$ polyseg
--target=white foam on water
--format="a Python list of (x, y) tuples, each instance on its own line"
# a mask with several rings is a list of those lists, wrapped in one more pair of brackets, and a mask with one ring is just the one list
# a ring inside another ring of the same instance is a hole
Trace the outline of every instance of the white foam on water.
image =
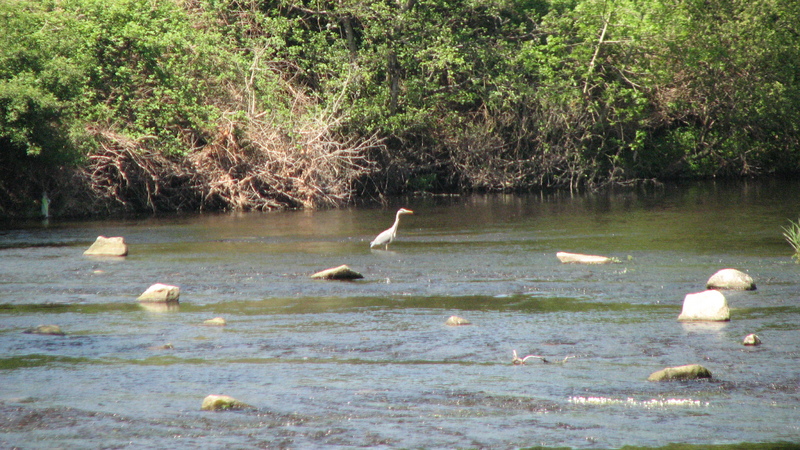
[(585, 405), (612, 406), (621, 405), (633, 407), (653, 408), (676, 407), (708, 407), (710, 402), (703, 402), (699, 400), (674, 398), (657, 398), (646, 400), (639, 400), (629, 397), (625, 399), (619, 399), (604, 397), (585, 397), (579, 396), (577, 397), (571, 397), (567, 400), (572, 404)]

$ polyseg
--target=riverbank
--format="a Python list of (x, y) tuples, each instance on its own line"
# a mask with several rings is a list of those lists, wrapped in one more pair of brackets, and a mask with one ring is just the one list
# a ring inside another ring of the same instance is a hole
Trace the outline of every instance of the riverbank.
[(327, 207), (407, 193), (520, 192), (542, 189), (590, 190), (609, 184), (800, 173), (800, 88), (794, 68), (800, 66), (800, 37), (793, 32), (796, 2), (760, 0), (737, 5), (733, 13), (720, 17), (688, 1), (666, 8), (655, 0), (635, 6), (583, 0), (572, 2), (457, 2), (446, 6), (421, 2), (320, 3), (312, 8), (281, 1), (256, 6), (201, 0), (179, 2), (72, 0), (19, 0), (0, 4), (0, 74), (0, 216), (35, 216), (46, 193), (52, 214), (60, 217), (170, 211), (234, 211)]

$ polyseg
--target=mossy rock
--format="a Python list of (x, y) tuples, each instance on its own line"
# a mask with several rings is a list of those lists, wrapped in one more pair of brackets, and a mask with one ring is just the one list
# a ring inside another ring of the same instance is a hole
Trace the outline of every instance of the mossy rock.
[(342, 265), (337, 267), (324, 270), (311, 275), (311, 278), (317, 279), (340, 280), (351, 280), (364, 278), (363, 275), (353, 270), (348, 265)]
[(648, 377), (648, 381), (660, 381), (683, 380), (705, 379), (713, 377), (712, 376), (711, 372), (706, 368), (698, 364), (687, 365), (667, 368), (654, 372)]
[(234, 398), (226, 395), (212, 395), (205, 397), (202, 403), (201, 409), (208, 411), (232, 410), (253, 409), (253, 407)]

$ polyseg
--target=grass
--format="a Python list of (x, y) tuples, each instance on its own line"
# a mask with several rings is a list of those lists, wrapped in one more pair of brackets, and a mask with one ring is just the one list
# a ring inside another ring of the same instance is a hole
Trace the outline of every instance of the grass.
[(783, 235), (787, 241), (792, 247), (795, 253), (792, 257), (796, 263), (800, 263), (800, 219), (798, 219), (798, 222), (789, 221), (790, 225), (786, 227), (783, 227)]

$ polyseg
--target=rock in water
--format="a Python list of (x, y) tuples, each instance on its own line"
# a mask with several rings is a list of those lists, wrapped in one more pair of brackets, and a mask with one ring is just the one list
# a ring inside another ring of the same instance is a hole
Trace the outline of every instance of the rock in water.
[(735, 269), (722, 269), (710, 277), (707, 283), (707, 289), (749, 290), (755, 290), (756, 286), (752, 277), (745, 273)]
[(348, 265), (342, 265), (337, 267), (324, 270), (311, 275), (311, 278), (320, 279), (348, 280), (359, 279), (363, 278), (363, 275), (353, 270)]
[(446, 325), (450, 326), (454, 326), (471, 325), (471, 322), (469, 320), (453, 315), (453, 316), (449, 317), (445, 323)]
[(39, 325), (39, 326), (27, 329), (24, 333), (32, 334), (49, 335), (58, 335), (63, 336), (65, 334), (58, 325)]
[(224, 326), (226, 325), (226, 321), (224, 318), (220, 317), (216, 317), (216, 318), (206, 320), (202, 323), (205, 325), (212, 326)]
[(730, 312), (727, 301), (722, 293), (716, 290), (708, 290), (698, 293), (687, 294), (684, 299), (683, 308), (678, 318), (679, 321), (726, 321), (730, 320)]
[(164, 303), (169, 302), (178, 302), (179, 300), (180, 291), (179, 287), (175, 286), (157, 283), (148, 288), (144, 293), (139, 296), (137, 300), (141, 302), (160, 302)]
[(227, 395), (209, 395), (203, 400), (201, 409), (206, 411), (229, 410), (248, 409), (253, 407)]
[(712, 376), (710, 371), (701, 365), (695, 364), (688, 365), (666, 368), (653, 373), (648, 377), (648, 381), (688, 380), (706, 378), (711, 378)]
[(84, 253), (84, 255), (97, 256), (115, 256), (119, 257), (128, 255), (128, 247), (123, 237), (112, 237), (98, 236), (96, 240)]
[(743, 345), (750, 346), (756, 346), (761, 344), (761, 341), (759, 337), (755, 334), (750, 334), (745, 337), (743, 341)]
[(612, 258), (601, 256), (580, 254), (564, 252), (558, 252), (556, 256), (563, 263), (593, 264), (604, 264), (617, 262)]
[(149, 350), (173, 350), (174, 348), (173, 344), (169, 343), (161, 345), (148, 347)]

